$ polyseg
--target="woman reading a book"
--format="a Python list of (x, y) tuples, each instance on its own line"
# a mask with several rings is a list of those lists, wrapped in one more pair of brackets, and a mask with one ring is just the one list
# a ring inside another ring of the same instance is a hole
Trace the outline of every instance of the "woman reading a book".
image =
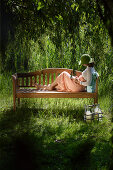
[(86, 68), (83, 72), (82, 71), (80, 76), (72, 76), (67, 72), (65, 71), (60, 74), (52, 84), (46, 86), (35, 84), (35, 87), (38, 89), (48, 90), (50, 91), (55, 90), (60, 91), (77, 92), (85, 91), (87, 85), (88, 86), (89, 86), (91, 82), (92, 77), (92, 73), (95, 72), (94, 66), (94, 62), (92, 61), (91, 60), (90, 56), (87, 54), (83, 54), (81, 58), (81, 64), (84, 66), (86, 66)]

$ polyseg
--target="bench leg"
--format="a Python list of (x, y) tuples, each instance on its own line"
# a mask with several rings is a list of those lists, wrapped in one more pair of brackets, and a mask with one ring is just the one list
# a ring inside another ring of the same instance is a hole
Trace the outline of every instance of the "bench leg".
[(94, 104), (98, 104), (98, 97), (97, 95), (94, 99)]

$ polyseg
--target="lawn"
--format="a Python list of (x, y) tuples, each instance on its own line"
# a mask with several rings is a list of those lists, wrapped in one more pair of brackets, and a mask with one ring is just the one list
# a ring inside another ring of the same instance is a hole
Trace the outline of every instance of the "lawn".
[(96, 122), (86, 123), (84, 120), (84, 104), (92, 104), (93, 100), (91, 99), (21, 99), (21, 105), (17, 108), (16, 112), (13, 112), (13, 104), (12, 95), (10, 91), (10, 95), (6, 94), (0, 96), (0, 110), (1, 108), (0, 117), (0, 170), (41, 170), (78, 170), (83, 169), (91, 170), (95, 169), (104, 170), (108, 170), (110, 166), (111, 162), (111, 153), (112, 149), (111, 138), (111, 133), (112, 127), (110, 109), (107, 97), (105, 98), (100, 98), (99, 101), (102, 110), (104, 114), (103, 120), (100, 122)]

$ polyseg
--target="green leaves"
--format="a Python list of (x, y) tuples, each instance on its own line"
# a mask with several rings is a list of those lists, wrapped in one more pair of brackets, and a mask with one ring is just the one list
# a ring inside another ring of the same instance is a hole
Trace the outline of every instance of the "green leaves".
[(40, 2), (38, 2), (38, 5), (37, 10), (39, 10), (43, 8), (44, 6), (45, 5)]
[[(97, 3), (93, 0), (82, 1), (76, 0), (69, 0), (71, 1), (63, 0), (60, 1), (56, 0), (30, 0), (26, 1), (18, 0), (10, 0), (6, 4), (4, 0), (2, 2), (4, 9), (2, 12), (3, 19), (2, 26), (3, 35), (2, 33), (2, 51), (1, 60), (2, 70), (6, 69), (9, 70), (13, 67), (9, 67), (9, 61), (13, 61), (14, 68), (13, 70), (22, 68), (23, 71), (24, 66), (28, 69), (30, 61), (34, 62), (33, 66), (30, 63), (30, 69), (34, 68), (34, 64), (36, 67), (36, 61), (41, 58), (43, 58), (40, 68), (46, 66), (46, 58), (51, 61), (47, 65), (49, 67), (56, 66), (76, 67), (78, 70), (78, 63), (80, 59), (81, 54), (86, 53), (90, 53), (95, 59), (97, 67), (101, 68), (101, 63), (100, 65), (101, 58), (105, 58), (104, 54), (107, 50), (106, 45), (110, 47), (110, 42), (108, 34), (106, 31), (102, 21), (100, 19), (98, 7), (100, 4), (100, 2)], [(32, 51), (31, 41), (34, 41), (34, 48)], [(101, 11), (105, 7), (101, 5)], [(49, 37), (49, 41), (48, 39), (47, 42), (45, 37)], [(35, 42), (38, 43), (37, 50), (36, 46)], [(48, 41), (52, 45), (48, 46)], [(106, 23), (110, 24), (109, 19)], [(103, 15), (105, 10), (103, 10), (102, 13)], [(52, 64), (52, 58), (54, 62)], [(60, 58), (61, 62), (58, 62)], [(54, 61), (56, 57), (56, 62)], [(6, 28), (4, 32), (4, 28)]]

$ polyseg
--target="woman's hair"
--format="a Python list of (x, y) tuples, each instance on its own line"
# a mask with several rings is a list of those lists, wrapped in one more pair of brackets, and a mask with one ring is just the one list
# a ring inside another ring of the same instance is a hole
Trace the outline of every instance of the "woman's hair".
[(88, 67), (94, 67), (94, 62), (87, 64)]

